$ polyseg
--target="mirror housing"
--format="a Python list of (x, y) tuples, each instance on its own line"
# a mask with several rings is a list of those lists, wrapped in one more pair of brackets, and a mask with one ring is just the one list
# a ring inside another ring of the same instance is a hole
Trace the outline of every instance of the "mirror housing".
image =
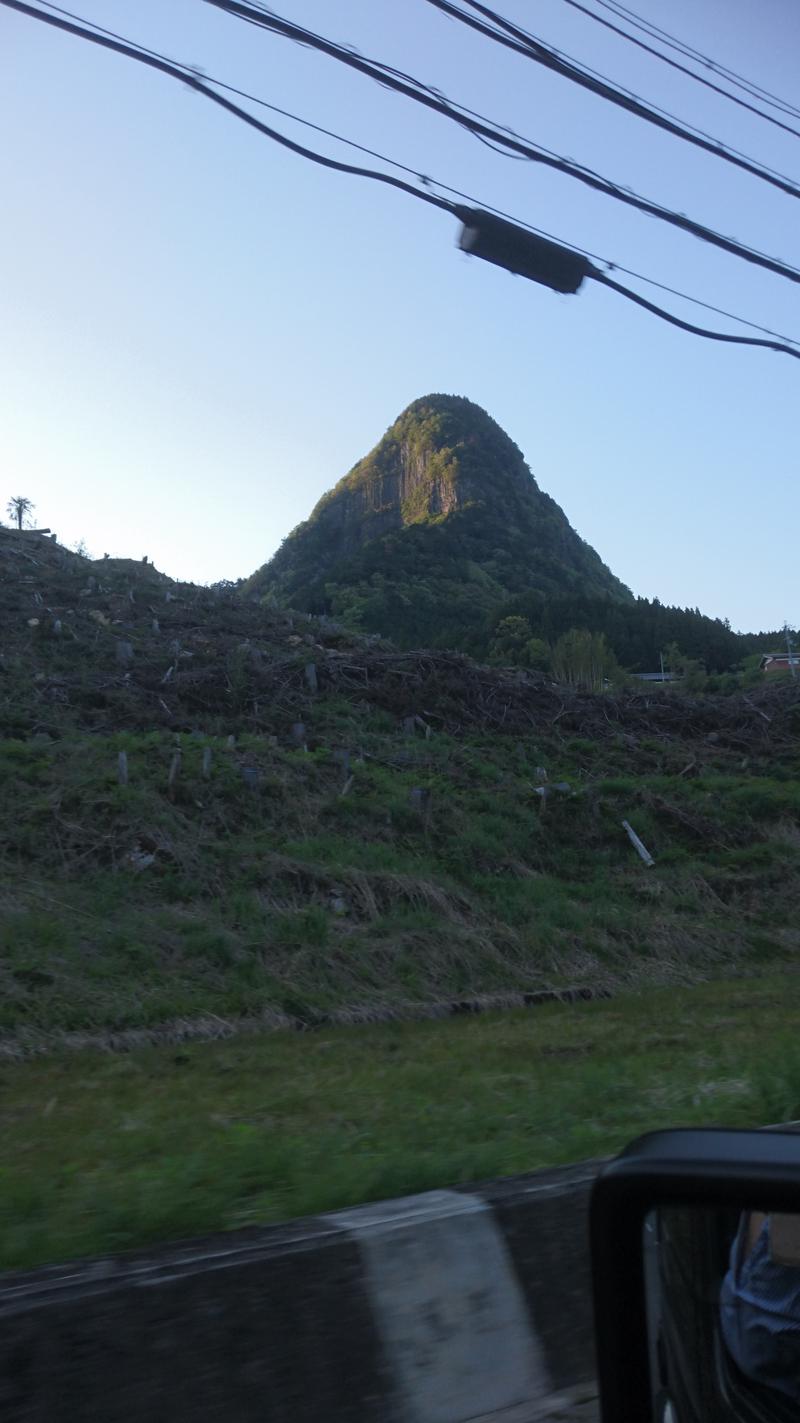
[(792, 1126), (766, 1130), (682, 1129), (654, 1132), (638, 1138), (602, 1169), (594, 1184), (590, 1205), (590, 1232), (598, 1374), (602, 1423), (642, 1423), (652, 1417), (654, 1381), (651, 1377), (643, 1227), (649, 1214), (663, 1207), (690, 1207), (732, 1211), (800, 1212), (800, 1137)]

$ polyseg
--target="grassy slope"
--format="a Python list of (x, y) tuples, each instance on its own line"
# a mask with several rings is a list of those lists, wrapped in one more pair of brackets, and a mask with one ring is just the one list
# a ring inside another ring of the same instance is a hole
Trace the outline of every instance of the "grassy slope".
[(280, 1034), (119, 1054), (67, 1053), (0, 1068), (0, 1123), (4, 1145), (0, 1182), (0, 1260), (6, 1267), (25, 1266), (245, 1225), (612, 1152), (641, 1131), (669, 1125), (749, 1125), (800, 1116), (800, 997), (797, 977), (786, 975), (743, 983), (722, 983), (570, 1006), (562, 1005), (432, 1023), (322, 1030), (308, 1035)]
[[(518, 993), (577, 982), (605, 988), (641, 982), (686, 982), (716, 973), (746, 971), (796, 951), (800, 802), (797, 781), (709, 768), (693, 779), (674, 774), (669, 761), (685, 761), (686, 747), (638, 746), (639, 775), (619, 773), (633, 758), (629, 747), (539, 736), (524, 743), (496, 737), (403, 737), (383, 712), (362, 717), (354, 729), (350, 707), (331, 704), (317, 714), (319, 744), (313, 751), (291, 750), (265, 737), (243, 737), (233, 749), (219, 739), (137, 734), (0, 744), (0, 838), (5, 848), (0, 924), (0, 1053), (44, 1046), (54, 1033), (117, 1033), (212, 1015), (312, 1022), (333, 1013), (343, 1020), (391, 1014), (455, 999)], [(539, 761), (574, 789), (548, 798), (544, 812), (532, 788)], [(655, 870), (641, 866), (620, 827), (627, 816), (658, 860)], [(362, 755), (345, 771), (336, 759), (336, 744), (355, 744)], [(176, 743), (184, 750), (173, 800), (166, 782)], [(130, 784), (116, 784), (117, 756), (125, 748)], [(204, 747), (213, 747), (211, 779), (201, 777)], [(411, 801), (416, 787), (430, 795), (422, 812)], [(245, 768), (259, 775), (254, 791), (242, 779)], [(139, 854), (153, 857), (147, 869), (134, 868)]]
[[(751, 696), (699, 702), (656, 696), (588, 697), (441, 653), (399, 656), (322, 623), (295, 622), (224, 593), (171, 585), (148, 567), (110, 562), (92, 566), (48, 543), (0, 532), (0, 1103), (5, 1150), (0, 1185), (0, 1262), (22, 1264), (262, 1219), (605, 1151), (641, 1127), (679, 1120), (768, 1120), (794, 1113), (795, 978), (714, 984), (687, 997), (680, 984), (788, 967), (797, 955), (800, 849), (796, 688), (758, 689)], [(458, 1000), (513, 1001), (525, 992), (576, 983), (615, 989), (672, 984), (670, 995), (466, 1021), (274, 1035), (179, 1047), (164, 1044), (251, 1026), (399, 1018)], [(156, 1046), (120, 1056), (57, 1052), (58, 1047), (148, 1043)], [(626, 816), (658, 860), (653, 870), (639, 863), (620, 826)], [(533, 792), (542, 768), (571, 789), (542, 802)], [(119, 752), (127, 753), (129, 785), (116, 782)], [(292, 723), (303, 721), (308, 751), (293, 744)], [(182, 762), (171, 794), (167, 776), (177, 748)], [(305, 669), (312, 659), (320, 687), (312, 694)], [(433, 734), (404, 723), (417, 712)]]

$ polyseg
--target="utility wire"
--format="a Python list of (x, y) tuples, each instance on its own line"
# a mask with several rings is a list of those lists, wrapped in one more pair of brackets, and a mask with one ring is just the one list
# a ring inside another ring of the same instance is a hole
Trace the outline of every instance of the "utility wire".
[(651, 37), (656, 38), (667, 47), (701, 64), (709, 70), (723, 77), (730, 83), (777, 110), (800, 119), (800, 108), (765, 89), (734, 70), (715, 60), (631, 10), (617, 0), (596, 0), (597, 4)]
[(603, 76), (590, 71), (545, 45), (535, 36), (517, 26), (477, 0), (462, 0), (481, 16), (482, 20), (458, 7), (449, 0), (427, 0), (437, 9), (498, 43), (560, 75), (634, 115), (691, 144), (757, 177), (793, 197), (800, 199), (800, 189), (795, 181), (725, 145), (719, 140), (698, 130), (691, 129), (671, 115), (643, 102), (638, 96), (615, 87)]
[(2, 5), (108, 49), (115, 51), (175, 78), (204, 95), (261, 133), (294, 152), (330, 169), (370, 178), (397, 188), (443, 210), (455, 212), (452, 204), (431, 194), (413, 187), (404, 181), (391, 175), (350, 165), (324, 156), (297, 143), (278, 131), (271, 128), (200, 81), (189, 66), (183, 68), (132, 44), (76, 24), (55, 14), (47, 14), (19, 0), (0, 0)]
[[(461, 208), (389, 175), (332, 160), (300, 145), (262, 123), (237, 105), (225, 99), (198, 78), (190, 66), (177, 64), (167, 60), (156, 52), (127, 41), (110, 32), (87, 28), (86, 22), (74, 23), (65, 15), (48, 14), (19, 0), (0, 0), (0, 4), (34, 19), (140, 62), (190, 86), (265, 135), (293, 151), (326, 167), (387, 183), (467, 222), (475, 215), (475, 210)], [(736, 336), (707, 330), (687, 323), (628, 289), (588, 263), (584, 273), (670, 323), (700, 336), (719, 341), (770, 348), (800, 359), (800, 350), (778, 341)]]
[[(618, 271), (685, 301), (783, 342), (800, 347), (800, 340), (775, 331), (666, 284), (565, 240), (475, 196), (458, 189), (378, 151), (219, 79), (203, 71), (203, 82), (233, 93), (309, 129), (388, 165), (415, 178), (425, 186), (432, 186), (477, 208), (487, 211), (526, 230), (601, 264), (609, 271)], [(134, 44), (118, 33), (90, 21), (83, 21), (80, 16), (47, 0), (38, 0), (47, 8), (122, 42)], [(133, 46), (142, 52), (175, 65), (184, 71), (198, 75), (193, 67), (180, 61), (171, 61), (164, 55), (137, 42)]]
[(675, 70), (680, 72), (733, 103), (791, 135), (800, 138), (800, 130), (784, 123), (779, 119), (753, 104), (681, 63), (592, 10), (578, 0), (563, 0), (567, 5), (589, 17), (594, 21)]
[(498, 143), (511, 151), (569, 176), (591, 188), (659, 219), (729, 253), (800, 284), (799, 269), (715, 231), (687, 217), (639, 195), (589, 169), (557, 155), (513, 134), (511, 130), (502, 130), (430, 91), (427, 87), (407, 78), (397, 78), (395, 72), (377, 62), (365, 59), (345, 46), (326, 39), (273, 13), (238, 0), (205, 0), (210, 4), (238, 18), (326, 54), (364, 74), (381, 84), (443, 115), (476, 136)]
[(784, 352), (800, 359), (800, 350), (793, 350), (774, 341), (758, 339), (711, 331), (691, 324), (657, 306), (642, 296), (616, 282), (605, 273), (595, 270), (591, 274), (593, 279), (675, 326), (689, 332), (709, 339), (728, 343), (754, 345)]
[[(604, 266), (607, 272), (615, 271), (622, 273), (699, 307), (760, 332), (777, 340), (797, 347), (800, 353), (800, 340), (777, 332), (682, 291), (559, 237), (526, 221), (431, 178), (436, 186), (532, 233)], [(654, 307), (656, 314), (664, 314), (660, 308)], [(593, 279), (599, 280), (599, 274), (592, 272)]]

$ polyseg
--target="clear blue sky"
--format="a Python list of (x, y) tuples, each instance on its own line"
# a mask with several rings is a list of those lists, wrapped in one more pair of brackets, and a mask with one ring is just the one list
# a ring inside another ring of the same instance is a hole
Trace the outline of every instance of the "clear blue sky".
[[(721, 346), (681, 333), (589, 282), (577, 297), (562, 297), (459, 253), (453, 218), (362, 179), (333, 175), (283, 151), (180, 84), (0, 8), (0, 126), (2, 130), (0, 500), (22, 492), (66, 544), (84, 538), (92, 552), (148, 556), (173, 576), (206, 581), (249, 574), (415, 397), (434, 390), (466, 395), (484, 406), (519, 444), (541, 486), (558, 500), (577, 529), (637, 593), (704, 610), (747, 629), (800, 622), (798, 434), (800, 363), (768, 351)], [(533, 164), (502, 158), (457, 128), (318, 55), (233, 20), (199, 0), (73, 0), (79, 13), (363, 142), (591, 250), (791, 335), (800, 336), (800, 289)], [(797, 262), (799, 203), (450, 22), (420, 0), (283, 0), (286, 15), (407, 70), (515, 130), (748, 244)], [(498, 0), (498, 8), (567, 53), (783, 172), (800, 179), (799, 141), (701, 89), (556, 0)], [(635, 0), (638, 11), (780, 95), (797, 97), (800, 7), (790, 0)], [(701, 324), (731, 326), (666, 297), (664, 303)], [(304, 141), (347, 160), (349, 153), (308, 134)]]

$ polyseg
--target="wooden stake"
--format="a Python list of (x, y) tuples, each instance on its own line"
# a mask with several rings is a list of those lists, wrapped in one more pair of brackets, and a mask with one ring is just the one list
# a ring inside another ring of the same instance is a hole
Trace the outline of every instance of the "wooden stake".
[(623, 820), (622, 825), (626, 832), (630, 840), (643, 862), (649, 867), (654, 866), (655, 862), (653, 858), (627, 820)]
[(181, 768), (181, 750), (176, 750), (173, 754), (170, 765), (168, 779), (168, 793), (170, 800), (174, 799), (175, 793), (175, 787)]
[(212, 747), (206, 746), (203, 751), (202, 766), (202, 774), (204, 779), (210, 779), (212, 760)]
[(430, 806), (430, 793), (427, 788), (419, 787), (413, 787), (409, 793), (409, 800), (412, 808), (424, 817), (428, 814)]
[(341, 768), (344, 779), (346, 780), (350, 773), (350, 767), (351, 763), (349, 750), (343, 749), (336, 749), (333, 754), (334, 762), (338, 764)]
[(128, 772), (127, 753), (121, 750), (118, 754), (118, 781), (120, 785), (126, 786), (128, 783)]

